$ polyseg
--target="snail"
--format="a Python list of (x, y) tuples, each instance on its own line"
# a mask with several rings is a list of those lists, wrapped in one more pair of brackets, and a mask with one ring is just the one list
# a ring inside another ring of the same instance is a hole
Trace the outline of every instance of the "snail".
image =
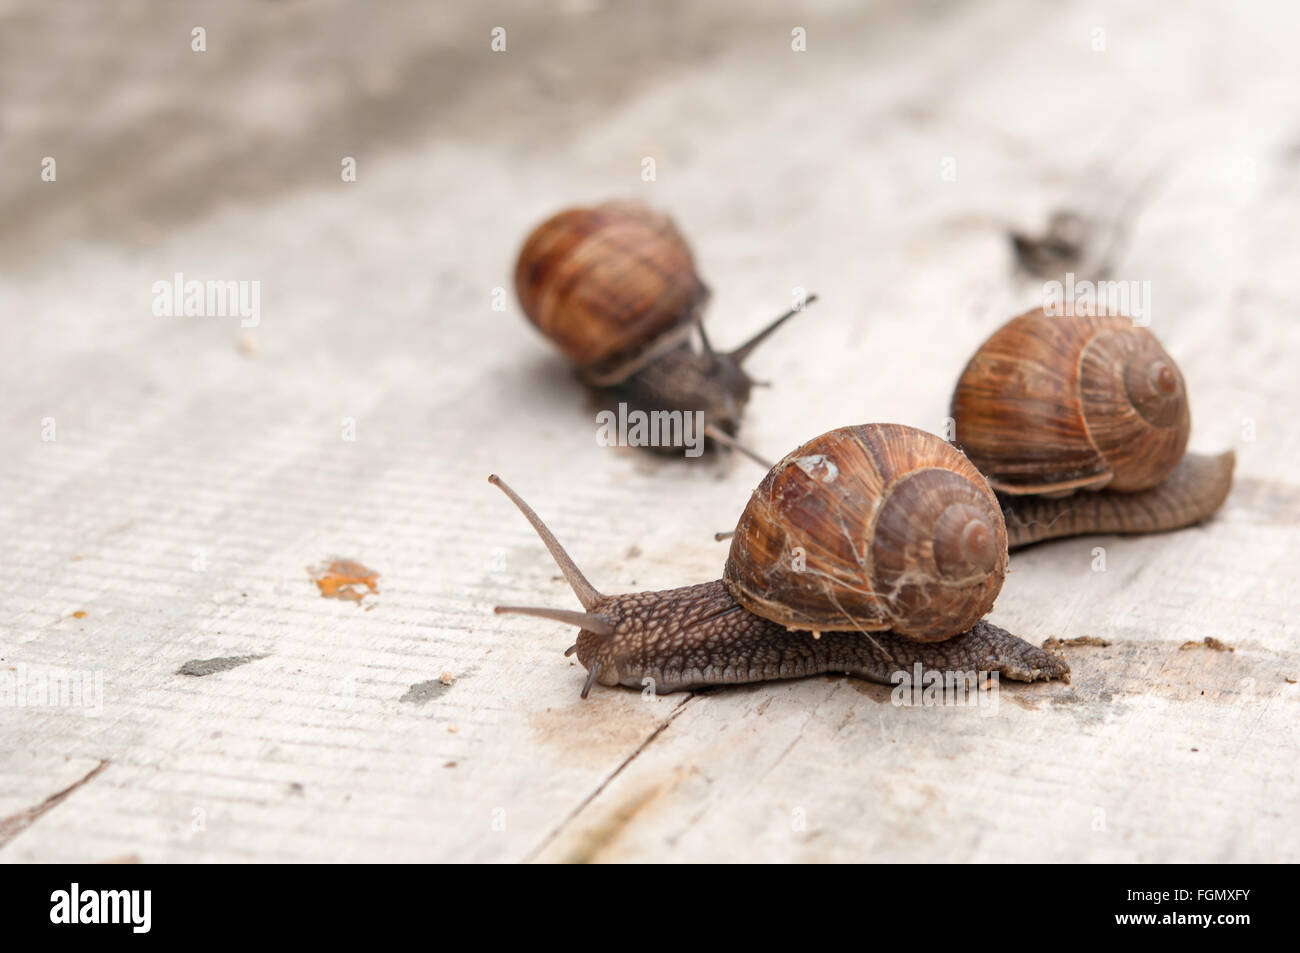
[[(742, 367), (746, 360), (771, 333), (817, 298), (812, 294), (732, 351), (720, 352), (712, 349), (699, 318), (711, 292), (696, 273), (692, 252), (671, 219), (636, 202), (609, 202), (589, 207), (569, 208), (549, 217), (530, 233), (520, 250), (515, 270), (515, 291), (524, 314), (578, 370), (580, 377), (610, 405), (625, 404), (630, 410), (702, 412), (706, 435), (730, 446), (755, 382)], [(700, 335), (700, 350), (691, 346), (692, 329)]]
[(1085, 533), (1146, 533), (1180, 528), (1206, 520), (1222, 505), (1231, 486), (1235, 457), (1231, 450), (1215, 457), (1185, 453), (1191, 427), (1186, 388), (1180, 370), (1150, 331), (1119, 315), (1051, 317), (1039, 308), (1008, 321), (981, 345), (960, 376), (951, 403), (955, 443), (985, 476), (1002, 500), (1010, 548), (1046, 539)]
[(1089, 277), (1106, 273), (1106, 265), (1097, 254), (1089, 255), (1089, 250), (1098, 244), (1095, 236), (1099, 229), (1096, 223), (1074, 211), (1058, 211), (1051, 216), (1046, 232), (1040, 237), (1014, 230), (1009, 234), (1017, 262), (1028, 274), (1042, 278), (1052, 278), (1070, 271)]
[(505, 492), (537, 531), (583, 607), (583, 611), (500, 605), (494, 611), (526, 614), (577, 625), (581, 631), (569, 650), (588, 671), (583, 698), (594, 684), (643, 687), (650, 678), (657, 694), (713, 686), (841, 672), (889, 684), (900, 671), (997, 673), (1022, 682), (1067, 677), (1067, 663), (983, 620), (1000, 591), (1008, 560), (1001, 508), (986, 481), (962, 454), (937, 436), (899, 425), (875, 424), (837, 429), (808, 442), (779, 461), (758, 486), (740, 518), (721, 580), (664, 591), (605, 596), (591, 585), (537, 514), (495, 474), (488, 480)]

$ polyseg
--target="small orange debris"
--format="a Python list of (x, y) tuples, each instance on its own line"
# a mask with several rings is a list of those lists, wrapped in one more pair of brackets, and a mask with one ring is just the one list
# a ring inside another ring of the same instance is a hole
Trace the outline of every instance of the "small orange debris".
[(355, 561), (344, 559), (336, 559), (323, 566), (308, 567), (308, 571), (319, 589), (323, 598), (335, 598), (360, 604), (368, 594), (378, 594), (377, 583), (378, 573)]
[(79, 610), (72, 613), (73, 617), (79, 619), (85, 618), (87, 616), (87, 612), (83, 610)]

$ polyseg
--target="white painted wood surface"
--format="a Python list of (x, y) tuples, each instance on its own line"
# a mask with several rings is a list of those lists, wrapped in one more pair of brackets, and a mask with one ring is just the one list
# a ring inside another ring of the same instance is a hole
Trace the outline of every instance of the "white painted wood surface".
[[(1273, 860), (1300, 860), (1297, 776), (1300, 313), (1292, 287), (1300, 260), (1300, 8), (1288, 3), (1105, 6), (1001, 1), (984, 5), (818, 3), (795, 15), (777, 3), (667, 4), (652, 15), (594, 1), (519, 11), (500, 4), (304, 5), (0, 3), (0, 253), (0, 527), (0, 671), (101, 675), (101, 713), (48, 705), (0, 706), (0, 860), (85, 860)], [(1042, 292), (1013, 273), (1005, 230), (1039, 227), (1056, 207), (1132, 212), (1116, 276), (1151, 282), (1155, 330), (1190, 382), (1196, 450), (1238, 449), (1238, 485), (1214, 523), (1171, 536), (1063, 541), (1019, 553), (991, 619), (1032, 640), (1101, 635), (1111, 646), (1067, 648), (1073, 683), (1003, 687), (996, 712), (894, 707), (887, 688), (831, 677), (646, 701), (634, 691), (598, 689), (583, 703), (565, 626), (489, 614), (496, 601), (575, 605), (538, 540), (486, 477), (499, 471), (541, 512), (597, 586), (616, 592), (716, 578), (726, 551), (710, 534), (731, 525), (761, 473), (745, 460), (690, 464), (596, 446), (593, 405), (516, 310), (490, 307), (526, 229), (560, 205), (609, 196), (642, 197), (677, 216), (715, 293), (708, 320), (715, 341), (738, 341), (804, 286), (824, 299), (759, 353), (753, 367), (774, 386), (756, 393), (743, 437), (772, 457), (835, 425), (884, 419), (939, 430), (954, 378), (979, 340)], [(152, 284), (173, 276), (261, 281), (261, 321), (152, 315)], [(379, 593), (361, 606), (321, 598), (305, 568), (338, 555), (379, 571)], [(203, 678), (176, 674), (188, 660), (260, 656)], [(1211, 634), (1236, 651), (1179, 648)], [(507, 28), (507, 52), (489, 52), (491, 27)], [(358, 182), (339, 181), (342, 157), (357, 158)], [(207, 52), (190, 50), (191, 27), (207, 28)], [(42, 157), (57, 159), (57, 181), (41, 182)], [(789, 48), (795, 26), (807, 29), (807, 52)], [(657, 181), (640, 180), (644, 156), (656, 159)]]

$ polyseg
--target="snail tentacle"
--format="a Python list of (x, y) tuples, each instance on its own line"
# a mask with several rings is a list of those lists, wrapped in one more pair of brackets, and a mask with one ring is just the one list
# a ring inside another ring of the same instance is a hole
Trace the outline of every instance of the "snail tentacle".
[[(527, 519), (548, 549), (568, 583), (585, 609), (590, 611), (605, 598), (586, 578), (550, 530), (530, 506), (503, 481), (495, 473), (489, 476), (489, 482), (501, 489)], [(517, 608), (512, 611), (524, 611)]]
[(493, 611), (497, 614), (522, 614), (577, 625), (599, 634), (612, 635), (615, 629), (605, 620), (596, 614), (546, 607), (516, 606), (496, 606)]

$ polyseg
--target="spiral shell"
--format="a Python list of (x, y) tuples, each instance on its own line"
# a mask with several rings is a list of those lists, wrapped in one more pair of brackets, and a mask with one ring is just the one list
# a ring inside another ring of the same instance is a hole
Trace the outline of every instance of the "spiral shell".
[(962, 454), (937, 436), (902, 425), (875, 424), (837, 429), (814, 439), (781, 460), (759, 485), (738, 522), (723, 578), (736, 601), (752, 612), (795, 630), (890, 630), (920, 641), (942, 641), (970, 628), (991, 608), (1003, 582), (1007, 559), (1007, 539), (1001, 509), (985, 479)]
[(1067, 494), (1078, 489), (1134, 491), (1153, 487), (1166, 478), (1183, 458), (1191, 427), (1185, 387), (1180, 371), (1151, 332), (1120, 316), (1051, 317), (1039, 309), (1010, 320), (981, 346), (962, 373), (951, 401), (956, 443), (997, 489), (1011, 494)]
[(609, 202), (592, 207), (563, 210), (533, 229), (520, 251), (515, 272), (516, 292), (525, 314), (570, 361), (593, 374), (604, 375), (651, 346), (686, 338), (696, 314), (708, 297), (708, 289), (695, 273), (692, 252), (670, 219), (634, 202)]

